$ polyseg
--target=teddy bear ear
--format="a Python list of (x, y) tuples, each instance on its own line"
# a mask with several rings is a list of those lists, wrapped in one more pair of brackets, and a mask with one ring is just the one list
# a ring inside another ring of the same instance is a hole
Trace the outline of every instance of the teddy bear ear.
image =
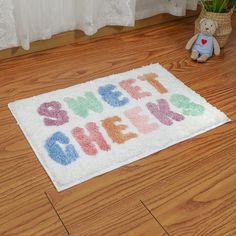
[(208, 20), (206, 18), (202, 18), (200, 21), (200, 25), (201, 24), (206, 20)]

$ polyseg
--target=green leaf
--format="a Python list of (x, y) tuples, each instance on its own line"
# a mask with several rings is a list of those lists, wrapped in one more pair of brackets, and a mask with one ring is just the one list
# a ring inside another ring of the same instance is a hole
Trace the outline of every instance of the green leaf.
[(222, 13), (228, 11), (226, 10), (233, 6), (231, 4), (236, 5), (236, 0), (201, 0), (201, 1), (203, 5), (206, 10), (206, 11), (218, 13)]

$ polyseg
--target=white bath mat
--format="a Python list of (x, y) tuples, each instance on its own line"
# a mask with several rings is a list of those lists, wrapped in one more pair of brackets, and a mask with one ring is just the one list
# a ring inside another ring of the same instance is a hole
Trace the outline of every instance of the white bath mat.
[(203, 98), (186, 86), (158, 64), (154, 64), (123, 73), (106, 77), (64, 89), (17, 101), (9, 104), (10, 109), (38, 158), (59, 192), (60, 191), (91, 178), (142, 158), (177, 143), (214, 128), (229, 121), (226, 115), (212, 106)]

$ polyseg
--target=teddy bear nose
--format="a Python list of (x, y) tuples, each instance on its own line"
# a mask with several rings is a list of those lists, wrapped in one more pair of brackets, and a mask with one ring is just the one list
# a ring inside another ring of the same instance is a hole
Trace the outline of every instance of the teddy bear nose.
[(209, 30), (208, 26), (207, 28), (206, 26), (206, 30)]

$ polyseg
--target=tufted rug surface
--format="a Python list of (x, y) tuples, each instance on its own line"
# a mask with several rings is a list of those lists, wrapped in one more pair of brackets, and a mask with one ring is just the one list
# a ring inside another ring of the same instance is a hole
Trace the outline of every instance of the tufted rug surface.
[[(105, 77), (67, 88), (16, 101), (9, 104), (10, 109), (41, 164), (49, 175), (57, 190), (61, 191), (99, 175), (145, 157), (175, 144), (193, 137), (230, 121), (225, 114), (211, 105), (203, 98), (181, 82), (159, 64), (153, 64), (126, 72)], [(158, 158), (157, 154), (150, 158)]]

